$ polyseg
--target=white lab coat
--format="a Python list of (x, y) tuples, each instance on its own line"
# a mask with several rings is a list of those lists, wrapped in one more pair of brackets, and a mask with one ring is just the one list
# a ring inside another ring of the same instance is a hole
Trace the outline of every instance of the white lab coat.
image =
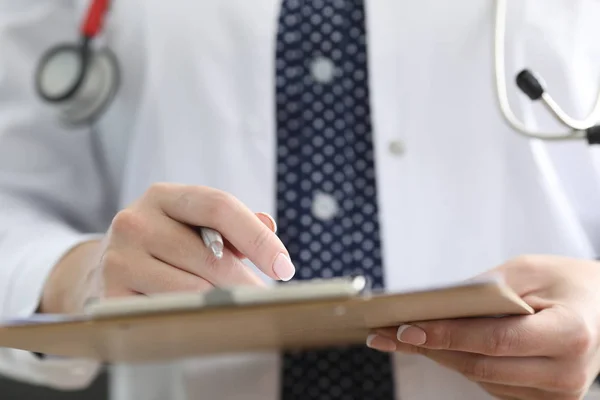
[[(234, 193), (253, 210), (274, 213), (275, 139), (274, 61), (278, 0), (165, 1), (159, 0), (115, 1), (104, 40), (119, 57), (123, 82), (114, 104), (93, 129), (64, 130), (35, 96), (32, 77), (41, 53), (58, 42), (75, 40), (84, 3), (77, 0), (0, 0), (0, 317), (26, 316), (34, 311), (44, 282), (54, 262), (74, 244), (106, 229), (114, 212), (139, 197), (153, 181), (174, 181), (212, 186)], [(522, 139), (505, 125), (495, 101), (492, 70), (492, 0), (424, 1), (366, 0), (369, 70), (385, 273), (391, 291), (463, 279), (493, 267), (511, 257), (524, 253), (551, 253), (592, 259), (600, 249), (600, 186), (593, 153), (582, 143), (547, 145)], [(525, 65), (543, 75), (552, 93), (571, 114), (580, 118), (589, 111), (600, 86), (599, 3), (593, 0), (510, 0), (506, 60), (512, 106), (531, 128), (556, 128), (544, 110), (517, 94), (511, 77)], [(187, 360), (159, 365), (112, 367), (111, 391), (115, 400), (146, 399), (220, 399), (273, 400), (277, 399), (279, 355), (270, 353)], [(397, 393), (402, 400), (488, 398), (475, 384), (420, 357), (396, 356)], [(40, 360), (23, 351), (0, 350), (0, 372), (16, 378), (65, 389), (85, 386), (96, 372), (96, 364), (77, 360)], [(405, 150), (401, 155), (389, 149), (401, 144)], [(101, 142), (93, 152), (93, 136)]]

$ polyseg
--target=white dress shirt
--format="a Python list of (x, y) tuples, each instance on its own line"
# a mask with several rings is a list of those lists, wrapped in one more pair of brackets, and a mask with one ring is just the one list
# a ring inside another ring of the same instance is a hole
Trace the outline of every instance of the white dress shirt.
[[(114, 1), (103, 40), (118, 56), (123, 83), (108, 112), (92, 127), (71, 130), (60, 127), (53, 112), (35, 96), (32, 76), (43, 52), (60, 42), (77, 40), (77, 29), (87, 2), (75, 0), (0, 0), (0, 318), (25, 316), (35, 311), (44, 282), (55, 262), (76, 243), (105, 231), (115, 211), (128, 205), (157, 180), (214, 186), (234, 194), (253, 210), (274, 213), (274, 173), (275, 169), (274, 50), (279, 1), (273, 0), (171, 1), (147, 0)], [(600, 248), (600, 189), (596, 152), (580, 142), (549, 144), (522, 139), (504, 123), (494, 95), (492, 42), (493, 0), (421, 1), (376, 0), (366, 2), (370, 82), (385, 279), (391, 291), (466, 279), (521, 253), (550, 253), (593, 259)], [(554, 96), (573, 116), (584, 117), (591, 108), (600, 87), (599, 2), (592, 0), (509, 0), (506, 65), (511, 105), (528, 126), (541, 129), (557, 128), (547, 111), (518, 93), (511, 78), (525, 66), (542, 74)], [(279, 354), (268, 353), (181, 360), (149, 366), (112, 366), (111, 400), (149, 399), (216, 399), (275, 400), (279, 391)], [(404, 400), (489, 398), (477, 385), (425, 358), (398, 355), (395, 360), (398, 397)], [(39, 359), (26, 352), (1, 349), (0, 372), (16, 378), (60, 388), (84, 387), (95, 375), (98, 365), (88, 361)], [(332, 67), (321, 59), (314, 72), (324, 80)], [(326, 198), (314, 212), (328, 214), (331, 207)]]

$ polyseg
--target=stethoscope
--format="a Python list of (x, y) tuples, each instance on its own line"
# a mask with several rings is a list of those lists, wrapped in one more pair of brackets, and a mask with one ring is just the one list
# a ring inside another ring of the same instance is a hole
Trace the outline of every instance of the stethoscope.
[(71, 44), (61, 44), (49, 50), (42, 58), (36, 71), (35, 82), (36, 89), (41, 98), (57, 107), (59, 120), (66, 125), (79, 126), (93, 123), (107, 108), (116, 93), (119, 86), (119, 70), (117, 60), (113, 52), (106, 48), (97, 51), (92, 48), (92, 43), (103, 30), (103, 24), (109, 8), (109, 0), (91, 0), (85, 19), (80, 29), (80, 42)]
[[(50, 50), (42, 59), (37, 70), (36, 79), (37, 91), (44, 100), (59, 106), (61, 120), (68, 125), (90, 124), (103, 113), (114, 96), (119, 85), (119, 71), (116, 58), (110, 50), (93, 51), (90, 44), (103, 30), (103, 22), (108, 12), (109, 0), (92, 0), (81, 30), (81, 40), (79, 44), (60, 45)], [(541, 79), (536, 77), (535, 73), (526, 69), (520, 72), (516, 77), (516, 86), (533, 101), (541, 101), (558, 122), (567, 128), (565, 132), (536, 132), (530, 129), (515, 116), (509, 103), (505, 75), (506, 0), (496, 0), (494, 31), (494, 66), (497, 100), (503, 116), (509, 125), (517, 132), (528, 138), (556, 141), (577, 140), (585, 140), (590, 144), (600, 144), (600, 94), (592, 111), (584, 120), (573, 119), (559, 106), (545, 89)]]

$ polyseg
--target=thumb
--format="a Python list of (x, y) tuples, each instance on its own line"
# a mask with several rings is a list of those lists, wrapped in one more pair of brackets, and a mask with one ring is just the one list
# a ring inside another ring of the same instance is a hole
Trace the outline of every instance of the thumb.
[(492, 279), (499, 279), (521, 296), (539, 291), (552, 286), (556, 281), (556, 274), (552, 267), (552, 257), (533, 255), (525, 255), (511, 259), (500, 265), (494, 268), (476, 276), (473, 280)]

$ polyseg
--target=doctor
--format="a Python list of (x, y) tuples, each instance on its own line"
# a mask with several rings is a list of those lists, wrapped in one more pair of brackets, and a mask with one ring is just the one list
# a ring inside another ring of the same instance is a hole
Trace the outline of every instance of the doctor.
[[(493, 72), (493, 0), (404, 2), (395, 0), (113, 1), (104, 21), (88, 11), (89, 1), (0, 0), (0, 317), (11, 318), (38, 312), (77, 312), (91, 295), (118, 296), (206, 288), (230, 284), (268, 284), (280, 280), (328, 277), (359, 271), (391, 290), (452, 282), (498, 269), (538, 312), (533, 316), (497, 320), (437, 321), (372, 332), (364, 346), (287, 354), (268, 353), (184, 360), (164, 364), (111, 366), (111, 400), (148, 399), (488, 399), (581, 399), (600, 369), (600, 264), (593, 261), (600, 249), (600, 189), (595, 153), (582, 141), (546, 143), (517, 136), (497, 106)], [(526, 66), (539, 72), (568, 112), (582, 119), (591, 108), (600, 85), (599, 3), (592, 0), (508, 1), (504, 66), (509, 77), (507, 91), (512, 108), (530, 130), (557, 130), (556, 121), (512, 86), (512, 77)], [(0, 370), (13, 378), (64, 389), (85, 387), (100, 367), (87, 361), (40, 358), (26, 352), (1, 349)], [(84, 65), (94, 71), (81, 86), (59, 77), (79, 77), (78, 48), (40, 72), (39, 66), (57, 44), (76, 41), (80, 26), (93, 39)], [(220, 230), (228, 243), (222, 260), (215, 259), (188, 226), (204, 225)]]

